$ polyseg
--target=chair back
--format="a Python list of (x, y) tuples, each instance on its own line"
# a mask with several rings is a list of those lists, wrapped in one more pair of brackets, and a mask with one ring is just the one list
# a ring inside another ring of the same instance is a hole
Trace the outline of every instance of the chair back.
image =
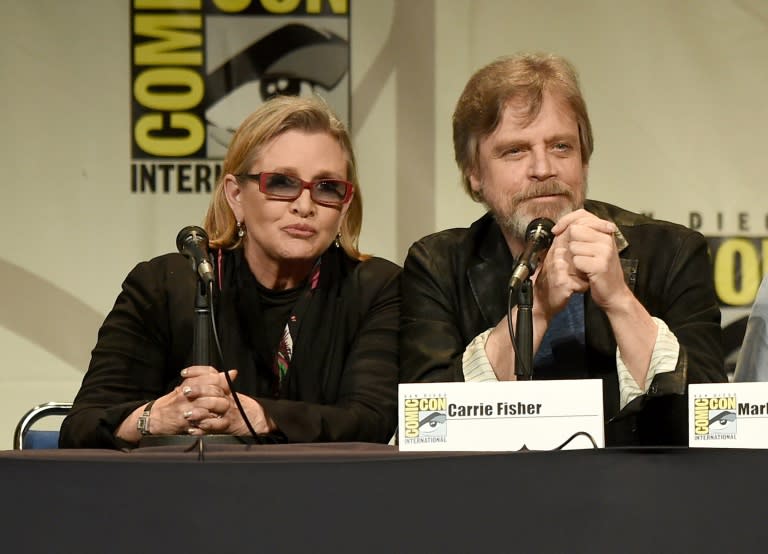
[(25, 414), (20, 420), (14, 432), (13, 447), (16, 450), (50, 448), (58, 448), (59, 430), (35, 430), (31, 429), (36, 422), (45, 417), (52, 416), (63, 416), (67, 414), (72, 406), (72, 402), (49, 402), (34, 407)]

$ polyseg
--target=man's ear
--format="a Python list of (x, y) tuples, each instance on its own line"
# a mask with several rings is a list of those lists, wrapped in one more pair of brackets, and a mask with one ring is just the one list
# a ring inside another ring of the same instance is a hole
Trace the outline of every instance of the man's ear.
[(482, 179), (477, 170), (472, 170), (466, 174), (465, 173), (465, 178), (468, 182), (470, 187), (470, 193), (472, 198), (477, 202), (481, 202), (483, 198), (482, 195)]

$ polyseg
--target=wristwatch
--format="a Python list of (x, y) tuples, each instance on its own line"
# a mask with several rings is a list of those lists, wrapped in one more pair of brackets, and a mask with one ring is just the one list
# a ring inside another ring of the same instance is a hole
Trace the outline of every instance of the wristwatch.
[(142, 436), (150, 435), (150, 412), (153, 405), (155, 401), (151, 400), (145, 407), (143, 413), (139, 417), (137, 423), (137, 429)]

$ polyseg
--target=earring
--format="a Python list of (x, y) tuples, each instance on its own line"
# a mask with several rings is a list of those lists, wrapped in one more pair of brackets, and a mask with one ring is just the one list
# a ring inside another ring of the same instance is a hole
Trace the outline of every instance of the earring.
[(338, 248), (342, 247), (341, 246), (341, 235), (339, 231), (336, 236), (334, 242), (335, 246)]
[(237, 229), (237, 236), (242, 239), (245, 235), (245, 228), (241, 221), (237, 221), (236, 223)]

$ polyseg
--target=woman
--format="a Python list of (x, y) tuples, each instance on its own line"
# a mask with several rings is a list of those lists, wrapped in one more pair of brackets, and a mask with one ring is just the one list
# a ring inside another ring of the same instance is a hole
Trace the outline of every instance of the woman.
[(255, 434), (292, 442), (325, 441), (357, 441), (386, 442), (395, 430), (398, 370), (399, 267), (385, 260), (361, 255), (356, 246), (363, 212), (351, 143), (345, 128), (321, 100), (279, 96), (264, 105), (244, 121), (232, 139), (205, 221), (216, 280), (212, 304), (223, 356), (219, 366), (228, 368), (236, 399), (225, 375), (212, 367), (191, 365), (197, 276), (181, 254), (168, 254), (138, 265), (128, 276), (115, 305), (102, 326), (87, 374), (61, 430), (60, 447), (121, 448), (135, 446), (144, 435), (219, 434), (242, 436), (251, 434), (234, 400), (238, 399)]

